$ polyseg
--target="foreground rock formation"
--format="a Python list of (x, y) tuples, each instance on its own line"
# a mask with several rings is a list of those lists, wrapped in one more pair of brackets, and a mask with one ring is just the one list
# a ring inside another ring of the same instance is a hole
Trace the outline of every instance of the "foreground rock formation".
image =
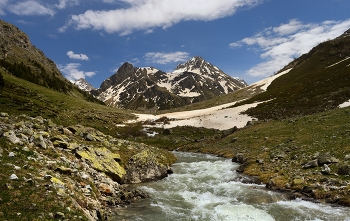
[[(105, 220), (112, 215), (110, 206), (123, 207), (138, 199), (147, 197), (147, 193), (138, 190), (127, 188), (127, 183), (136, 183), (163, 178), (171, 171), (169, 165), (175, 161), (175, 156), (165, 151), (145, 145), (119, 139), (106, 135), (95, 129), (77, 125), (65, 127), (54, 124), (50, 119), (44, 119), (39, 116), (34, 118), (23, 115), (19, 116), (11, 116), (6, 113), (0, 113), (0, 144), (1, 184), (4, 188), (0, 197), (0, 207), (8, 205), (9, 209), (1, 208), (0, 216), (8, 219), (14, 216), (18, 218), (24, 215), (22, 210), (16, 211), (15, 201), (21, 201), (22, 207), (28, 207), (27, 212), (33, 214), (38, 213), (36, 219), (65, 219), (74, 220), (78, 219), (99, 220)], [(33, 192), (30, 199), (22, 199), (28, 192)], [(47, 204), (45, 209), (41, 203)]]

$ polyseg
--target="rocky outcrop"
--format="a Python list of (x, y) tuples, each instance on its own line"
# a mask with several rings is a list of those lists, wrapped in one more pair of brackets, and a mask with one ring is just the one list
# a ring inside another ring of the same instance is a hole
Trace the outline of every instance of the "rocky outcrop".
[[(124, 207), (136, 200), (149, 196), (141, 190), (127, 188), (122, 183), (136, 183), (164, 178), (170, 170), (169, 165), (175, 161), (166, 159), (169, 153), (156, 148), (141, 144), (115, 138), (105, 134), (93, 128), (77, 125), (66, 127), (56, 125), (52, 121), (41, 117), (13, 116), (0, 112), (0, 162), (7, 162), (2, 165), (1, 176), (8, 179), (7, 187), (3, 191), (12, 191), (17, 184), (12, 182), (22, 183), (20, 191), (34, 192), (39, 195), (48, 195), (55, 191), (56, 201), (63, 205), (71, 205), (68, 210), (63, 207), (61, 211), (51, 212), (49, 205), (41, 217), (45, 219), (63, 219), (76, 220), (75, 214), (80, 211), (88, 220), (105, 220), (111, 213), (110, 207)], [(23, 206), (34, 203), (29, 200), (22, 199)], [(27, 172), (30, 167), (30, 173)]]
[(91, 167), (100, 172), (104, 173), (110, 177), (115, 181), (119, 183), (120, 183), (122, 179), (126, 172), (125, 171), (123, 167), (121, 167), (117, 161), (121, 161), (120, 156), (121, 155), (113, 153), (106, 148), (105, 147), (101, 148), (95, 148), (91, 146), (88, 146), (81, 150), (76, 151), (76, 156), (81, 159), (87, 162)]
[(170, 166), (159, 163), (157, 159), (158, 155), (155, 149), (146, 149), (137, 154), (133, 155), (129, 160), (126, 166), (126, 171), (127, 171), (122, 180), (123, 183), (138, 183), (151, 181), (163, 178), (167, 176), (171, 171)]

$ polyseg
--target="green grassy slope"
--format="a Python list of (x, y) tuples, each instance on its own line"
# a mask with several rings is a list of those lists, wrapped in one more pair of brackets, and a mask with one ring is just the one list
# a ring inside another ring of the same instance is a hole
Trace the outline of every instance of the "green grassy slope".
[(268, 87), (267, 91), (256, 96), (244, 102), (249, 103), (256, 101), (264, 101), (272, 99), (272, 101), (258, 105), (258, 106), (247, 111), (246, 113), (259, 119), (278, 118), (285, 118), (297, 116), (301, 116), (320, 112), (336, 108), (340, 104), (346, 101), (350, 98), (350, 59), (346, 59), (350, 56), (350, 36), (340, 36), (339, 38), (322, 43), (311, 50), (309, 53), (302, 56), (290, 64), (288, 67), (294, 66), (290, 72), (278, 78)]
[(3, 75), (5, 81), (5, 85), (3, 89), (0, 89), (0, 111), (15, 114), (25, 114), (29, 116), (40, 116), (51, 119), (56, 123), (66, 126), (70, 125), (81, 124), (87, 126), (93, 127), (108, 134), (114, 135), (116, 124), (124, 122), (126, 120), (134, 117), (127, 111), (109, 107), (95, 103), (85, 101), (80, 91), (73, 88), (69, 95), (52, 90), (45, 87), (34, 84), (6, 73), (2, 69), (0, 71)]

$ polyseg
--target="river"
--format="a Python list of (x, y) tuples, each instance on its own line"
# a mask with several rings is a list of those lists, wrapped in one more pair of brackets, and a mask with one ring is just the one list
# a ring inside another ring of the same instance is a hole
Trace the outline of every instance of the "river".
[(295, 221), (314, 220), (314, 221), (329, 220), (350, 221), (350, 208), (342, 207), (336, 207), (325, 204), (319, 204), (305, 201), (298, 199), (291, 201), (286, 199), (284, 194), (266, 189), (263, 185), (249, 184), (244, 184), (233, 180), (240, 175), (234, 171), (239, 166), (227, 159), (205, 154), (199, 154), (178, 152), (174, 152), (179, 161), (172, 166), (174, 173), (163, 180), (140, 185), (139, 188), (149, 193), (151, 197), (132, 204), (127, 209), (115, 209), (116, 220), (141, 221), (206, 221), (227, 221), (268, 221), (272, 220), (281, 221), (287, 221), (291, 220)]

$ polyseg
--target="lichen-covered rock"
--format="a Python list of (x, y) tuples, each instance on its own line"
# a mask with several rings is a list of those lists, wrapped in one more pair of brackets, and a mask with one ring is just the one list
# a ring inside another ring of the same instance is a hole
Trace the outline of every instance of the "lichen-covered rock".
[(14, 131), (10, 131), (3, 133), (3, 136), (7, 138), (11, 143), (16, 144), (21, 142), (20, 140), (16, 135)]
[(304, 180), (301, 178), (297, 178), (299, 177), (295, 178), (292, 180), (292, 186), (298, 186), (304, 184)]
[(316, 159), (311, 161), (310, 161), (304, 164), (303, 167), (304, 169), (318, 167), (318, 160)]
[(171, 171), (168, 165), (163, 164), (158, 161), (158, 157), (160, 157), (161, 153), (157, 153), (154, 149), (146, 148), (139, 153), (134, 155), (129, 159), (128, 163), (125, 168), (126, 169), (126, 173), (122, 180), (123, 183), (138, 183), (150, 181), (160, 179), (166, 177), (169, 173)]
[(341, 166), (338, 170), (338, 174), (341, 175), (350, 175), (350, 166), (348, 165), (345, 165)]
[(340, 161), (334, 157), (332, 156), (328, 153), (322, 153), (317, 157), (318, 163), (318, 164), (322, 166), (322, 165), (326, 164), (335, 163), (339, 163)]
[(90, 164), (90, 166), (98, 171), (103, 172), (117, 182), (121, 182), (122, 179), (126, 172), (125, 171), (114, 158), (116, 155), (106, 148), (102, 147), (96, 148), (91, 147), (87, 147), (83, 150), (80, 150), (75, 153), (78, 157), (83, 159)]
[(243, 153), (239, 153), (233, 157), (232, 162), (234, 162), (242, 164), (247, 161), (247, 159), (244, 155)]

